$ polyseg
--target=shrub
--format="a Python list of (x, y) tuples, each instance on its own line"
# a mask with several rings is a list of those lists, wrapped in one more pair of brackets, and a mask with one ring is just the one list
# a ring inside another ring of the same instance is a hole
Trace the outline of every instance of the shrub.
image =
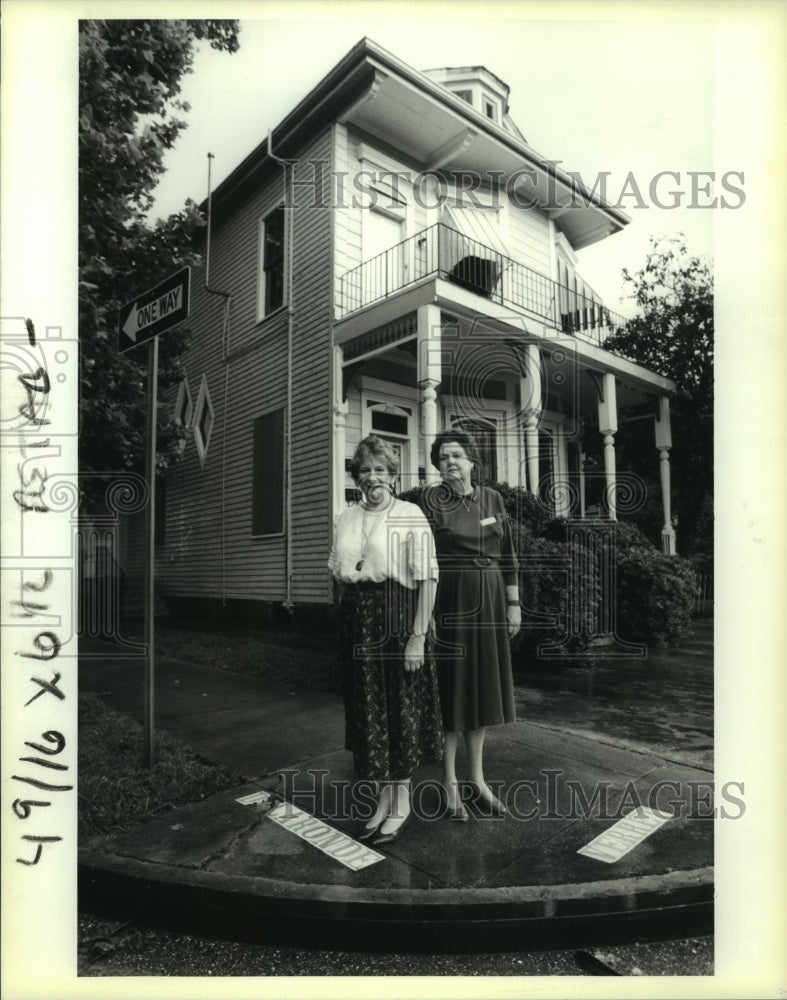
[(635, 550), (651, 552), (658, 552), (654, 544), (636, 523), (628, 521), (618, 521), (616, 527), (616, 546), (618, 551), (626, 551)]
[(550, 512), (539, 498), (522, 487), (511, 486), (504, 482), (493, 482), (487, 484), (501, 495), (505, 509), (512, 523), (517, 523), (524, 529), (526, 534), (533, 537), (546, 537), (549, 531), (550, 524), (554, 520)]
[(570, 542), (530, 536), (518, 526), (512, 532), (519, 530), (520, 592), (522, 603), (522, 627), (514, 658), (516, 665), (526, 668), (537, 662), (554, 667), (565, 661), (575, 667), (591, 663), (590, 639), (595, 635), (600, 593), (597, 565), (593, 553), (586, 550), (584, 539), (574, 536)]
[(628, 545), (619, 538), (616, 553), (616, 633), (620, 638), (660, 646), (674, 646), (691, 633), (691, 618), (695, 595), (695, 582), (692, 567), (688, 561), (678, 556), (666, 556), (656, 550), (654, 546), (644, 547), (638, 544)]
[[(568, 532), (569, 522), (552, 516), (540, 500), (523, 488), (497, 482), (487, 484), (500, 493), (510, 520), (514, 544), (520, 560), (520, 589), (523, 607), (523, 622), (515, 660), (525, 666), (537, 662), (558, 665), (562, 659), (574, 666), (592, 662), (591, 640), (599, 635), (602, 589), (599, 532), (592, 522), (570, 522), (583, 530)], [(675, 645), (689, 633), (695, 590), (692, 568), (684, 558), (664, 556), (634, 522), (615, 522), (610, 555), (616, 574), (615, 630), (618, 638), (660, 646)], [(402, 494), (400, 498), (417, 504), (424, 487), (417, 487)], [(549, 656), (549, 645), (559, 647), (564, 656)]]

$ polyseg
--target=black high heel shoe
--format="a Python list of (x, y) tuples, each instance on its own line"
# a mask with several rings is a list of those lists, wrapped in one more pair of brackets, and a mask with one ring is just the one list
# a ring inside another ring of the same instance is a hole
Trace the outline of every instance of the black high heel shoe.
[(445, 789), (442, 790), (442, 800), (445, 807), (442, 815), (450, 821), (455, 822), (467, 822), (470, 817), (460, 796), (459, 805), (455, 807), (449, 805)]
[(400, 839), (401, 836), (411, 821), (413, 814), (412, 809), (399, 826), (395, 830), (388, 834), (379, 833), (378, 836), (371, 840), (371, 846), (380, 846), (393, 843)]
[(356, 839), (360, 841), (368, 840), (376, 835), (385, 819), (381, 819), (379, 823), (372, 827), (363, 827), (360, 833), (356, 834)]

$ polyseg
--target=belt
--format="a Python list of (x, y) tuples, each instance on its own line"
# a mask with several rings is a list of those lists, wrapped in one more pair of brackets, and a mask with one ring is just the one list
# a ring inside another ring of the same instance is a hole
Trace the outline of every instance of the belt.
[(499, 568), (499, 560), (490, 557), (480, 556), (470, 557), (453, 556), (438, 558), (438, 565), (441, 570), (446, 570), (468, 568), (493, 569)]

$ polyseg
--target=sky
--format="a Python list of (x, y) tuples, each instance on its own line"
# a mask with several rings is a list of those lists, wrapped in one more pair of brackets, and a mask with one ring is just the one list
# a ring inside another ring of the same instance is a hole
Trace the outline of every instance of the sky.
[[(690, 171), (713, 171), (713, 32), (710, 20), (679, 15), (608, 20), (539, 20), (522, 4), (457, 6), (451, 19), (433, 16), (436, 8), (379, 4), (374, 9), (354, 3), (322, 5), (330, 17), (305, 16), (312, 9), (298, 3), (274, 8), (266, 19), (241, 20), (240, 50), (232, 56), (200, 46), (191, 75), (185, 78), (182, 97), (190, 103), (189, 126), (165, 161), (167, 172), (157, 190), (153, 216), (178, 210), (187, 196), (200, 203), (207, 195), (207, 152), (214, 153), (211, 182), (213, 190), (364, 35), (417, 69), (445, 66), (484, 65), (510, 86), (510, 114), (536, 152), (581, 175), (591, 188), (600, 172), (608, 172), (606, 195), (633, 219), (624, 231), (580, 252), (578, 269), (611, 308), (630, 315), (631, 304), (621, 300), (623, 266), (636, 271), (645, 261), (650, 238), (684, 232), (691, 252), (713, 255), (713, 211), (695, 206), (725, 195), (730, 203), (741, 200), (721, 187), (720, 175), (739, 166), (733, 161), (716, 170), (715, 180), (700, 179), (700, 191), (693, 196)], [(651, 179), (662, 170), (680, 174), (657, 181), (656, 199), (666, 206), (675, 204), (674, 189), (682, 192), (678, 208), (659, 207), (650, 196)], [(639, 203), (629, 176), (643, 197)]]

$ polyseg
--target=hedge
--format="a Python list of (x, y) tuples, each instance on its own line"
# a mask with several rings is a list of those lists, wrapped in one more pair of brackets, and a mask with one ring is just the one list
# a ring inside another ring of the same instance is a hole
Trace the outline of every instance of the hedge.
[[(600, 537), (610, 537), (599, 530), (599, 522), (568, 521), (553, 517), (540, 499), (521, 487), (497, 482), (486, 484), (500, 493), (510, 520), (515, 547), (520, 557), (520, 589), (523, 607), (523, 623), (519, 641), (515, 645), (515, 662), (524, 665), (535, 663), (582, 665), (593, 661), (593, 640), (598, 638), (601, 596)], [(692, 568), (688, 561), (677, 556), (665, 557), (635, 524), (625, 522), (603, 523), (612, 530), (610, 560), (615, 569), (616, 603), (613, 610), (614, 630), (617, 638), (659, 646), (676, 645), (690, 632), (694, 592)], [(424, 489), (420, 486), (403, 493), (399, 499), (417, 503)]]

